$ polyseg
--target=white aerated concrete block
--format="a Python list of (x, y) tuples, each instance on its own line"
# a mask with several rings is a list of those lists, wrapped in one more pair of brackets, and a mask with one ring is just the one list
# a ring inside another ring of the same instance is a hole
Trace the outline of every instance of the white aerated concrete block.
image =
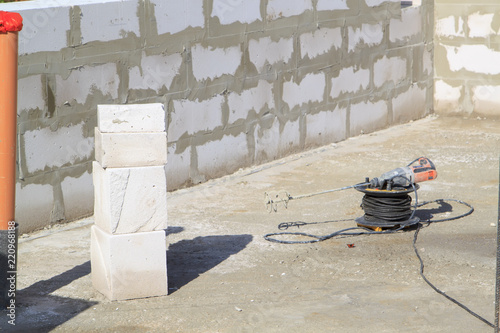
[(406, 40), (419, 33), (422, 32), (422, 17), (421, 12), (419, 7), (410, 7), (402, 10), (400, 19), (398, 18), (391, 19), (390, 23), (389, 36), (392, 42), (399, 40)]
[(317, 74), (309, 74), (305, 76), (299, 84), (292, 82), (283, 82), (283, 101), (287, 103), (291, 109), (297, 106), (310, 102), (319, 102), (323, 101), (323, 97), (325, 88), (326, 87), (325, 76), (322, 72)]
[(337, 0), (333, 1), (329, 0), (318, 0), (317, 7), (316, 7), (318, 11), (335, 10), (347, 10), (350, 8), (347, 4), (347, 0)]
[(166, 132), (128, 133), (102, 133), (97, 127), (95, 130), (95, 158), (104, 168), (111, 167), (129, 167), (152, 166), (161, 166), (167, 163), (167, 141)]
[[(37, 4), (34, 9), (20, 10), (23, 20), (23, 27), (19, 34), (19, 54), (27, 54), (47, 51), (58, 52), (66, 46), (68, 41), (67, 32), (71, 29), (70, 22), (71, 21), (70, 6), (64, 6), (68, 3), (57, 2), (50, 6), (42, 6), (42, 4)], [(9, 9), (2, 9), (7, 11)], [(4, 7), (6, 4), (2, 4)]]
[(241, 62), (243, 54), (240, 46), (234, 46), (226, 48), (214, 48), (210, 47), (206, 48), (200, 44), (196, 44), (191, 48), (192, 56), (192, 60), (193, 74), (197, 81), (202, 81), (208, 79), (214, 79), (227, 74), (234, 75)]
[(323, 28), (324, 29), (319, 29), (312, 32), (302, 34), (300, 37), (300, 47), (302, 59), (307, 56), (312, 59), (318, 56), (326, 53), (333, 48), (338, 49), (342, 46), (342, 42), (343, 38), (342, 35), (341, 28), (335, 28), (331, 29)]
[(117, 73), (117, 65), (114, 63), (106, 63), (106, 64), (94, 66), (88, 65), (71, 70), (68, 77), (60, 75), (55, 75), (56, 83), (56, 92), (55, 97), (56, 105), (60, 106), (68, 103), (72, 106), (75, 102), (79, 104), (84, 104), (90, 96), (92, 96), (96, 91), (100, 91), (102, 94), (115, 100), (118, 98), (118, 90), (120, 82), (120, 78)]
[(179, 74), (183, 59), (181, 53), (176, 53), (169, 55), (159, 54), (161, 55), (152, 55), (148, 56), (143, 52), (140, 66), (135, 66), (129, 69), (129, 89), (148, 90), (152, 89), (157, 92), (164, 87), (169, 90), (175, 77)]
[(125, 168), (102, 168), (100, 164), (93, 161), (93, 175), (95, 191), (94, 206), (94, 214), (95, 224), (105, 231), (111, 234), (120, 234), (160, 230), (167, 229), (167, 195), (166, 178), (164, 166)]
[(495, 35), (496, 31), (493, 28), (493, 23), (494, 13), (482, 14), (479, 11), (468, 16), (467, 23), (469, 30), (469, 37), (471, 38), (480, 37), (485, 38), (491, 35)]
[(385, 101), (379, 101), (374, 103), (368, 102), (363, 102), (351, 105), (350, 114), (350, 135), (359, 135), (363, 133), (369, 133), (387, 126), (388, 120), (388, 108)]
[(244, 23), (251, 23), (262, 19), (260, 8), (261, 0), (213, 0), (213, 7), (211, 17), (218, 17), (221, 24), (225, 25), (230, 24), (237, 22)]
[[(449, 67), (451, 71), (456, 72), (460, 71), (463, 69), (470, 72), (484, 74), (496, 75), (500, 74), (500, 52), (481, 44), (475, 45), (463, 45), (457, 46), (445, 45), (443, 44), (446, 50), (447, 59), (449, 63)], [(474, 58), (474, 62), (470, 60)]]
[(399, 57), (388, 57), (384, 56), (384, 57), (376, 61), (374, 64), (373, 80), (376, 87), (380, 87), (389, 81), (393, 81), (395, 85), (399, 84), (402, 81), (407, 77), (407, 60), (403, 58)]
[(81, 36), (82, 44), (94, 41), (109, 41), (122, 39), (126, 35), (130, 33), (140, 36), (139, 18), (137, 14), (138, 7), (140, 6), (139, 1), (125, 1), (101, 2), (97, 4), (88, 4), (79, 6), (81, 11)]
[(187, 1), (169, 0), (149, 0), (153, 5), (156, 18), (156, 22), (158, 34), (163, 34), (167, 33), (174, 34), (184, 30), (191, 26), (192, 27), (204, 27), (203, 0), (191, 0)]
[(435, 33), (437, 36), (458, 37), (465, 37), (465, 33), (463, 29), (464, 25), (464, 21), (462, 17), (457, 18), (453, 16), (449, 16), (444, 18), (436, 20), (435, 27)]
[(356, 92), (362, 89), (367, 89), (369, 85), (370, 79), (370, 70), (366, 69), (356, 69), (353, 67), (348, 67), (340, 70), (338, 77), (332, 78), (331, 83), (332, 81), (330, 95), (333, 98), (339, 97), (338, 96), (343, 93), (349, 93)]
[(313, 10), (313, 5), (311, 0), (269, 0), (267, 7), (267, 16), (268, 20), (272, 20), (279, 19), (283, 17), (288, 17), (297, 15), (301, 15), (303, 13), (308, 10)]
[(348, 47), (349, 53), (357, 48), (359, 44), (363, 43), (368, 46), (373, 46), (381, 44), (384, 36), (384, 28), (381, 23), (371, 24), (365, 23), (361, 25), (361, 28), (349, 27), (348, 30)]
[(165, 132), (165, 112), (163, 104), (159, 103), (153, 103), (151, 104), (143, 104), (111, 105), (98, 105), (97, 110), (97, 124), (98, 128), (101, 133), (145, 132)]
[(347, 110), (344, 108), (337, 108), (334, 109), (336, 110), (319, 112), (318, 114), (310, 115), (306, 115), (306, 145), (325, 145), (333, 142), (337, 142), (345, 139), (347, 135), (346, 132), (346, 120)]
[(168, 295), (167, 275), (165, 231), (160, 231), (119, 235), (112, 235), (103, 231), (94, 224), (91, 228), (91, 261), (92, 283), (95, 288), (111, 300), (121, 300)]
[(64, 165), (74, 164), (78, 161), (84, 160), (91, 157), (94, 144), (94, 138), (85, 136), (85, 124), (84, 121), (74, 125), (62, 126), (53, 132), (50, 127), (45, 127), (28, 131), (20, 135), (25, 148), (25, 162), (29, 173), (34, 173), (40, 170), (44, 170), (47, 168), (59, 168)]
[(201, 131), (213, 131), (215, 128), (223, 125), (222, 116), (222, 109), (225, 99), (221, 94), (207, 100), (200, 101), (197, 99), (193, 101), (187, 100), (173, 100), (173, 109), (171, 113), (171, 118), (168, 131), (168, 141), (172, 143), (180, 139), (183, 135), (187, 134), (189, 136)]
[(275, 107), (272, 83), (262, 80), (260, 80), (257, 86), (244, 91), (240, 94), (232, 93), (228, 95), (229, 117), (229, 123), (233, 123), (240, 119), (246, 119), (250, 111), (253, 110), (258, 114), (266, 105), (270, 109)]
[(259, 72), (262, 72), (265, 68), (266, 64), (273, 65), (281, 63), (288, 63), (292, 57), (294, 46), (293, 38), (287, 38), (289, 39), (281, 38), (275, 42), (269, 37), (264, 37), (257, 40), (250, 40), (248, 44), (248, 48), (250, 60), (256, 67)]

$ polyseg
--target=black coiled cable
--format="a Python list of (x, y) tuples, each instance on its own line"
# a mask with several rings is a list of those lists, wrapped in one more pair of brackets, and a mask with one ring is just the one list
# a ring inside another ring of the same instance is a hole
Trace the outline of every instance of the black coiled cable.
[(412, 214), (411, 204), (412, 198), (407, 194), (403, 194), (396, 196), (382, 196), (378, 195), (376, 196), (365, 194), (362, 200), (361, 206), (365, 213), (365, 219), (368, 221), (377, 221), (381, 220), (389, 222), (400, 222), (409, 220)]

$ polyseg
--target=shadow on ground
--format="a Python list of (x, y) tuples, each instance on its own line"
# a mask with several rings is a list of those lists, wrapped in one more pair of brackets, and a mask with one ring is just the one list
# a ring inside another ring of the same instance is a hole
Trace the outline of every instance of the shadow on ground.
[(18, 291), (16, 296), (15, 325), (9, 324), (6, 319), (8, 312), (2, 311), (2, 319), (0, 322), (0, 328), (10, 332), (48, 332), (71, 319), (97, 303), (80, 299), (76, 299), (51, 295), (51, 293), (90, 273), (90, 260), (61, 274), (55, 276), (49, 279), (37, 282), (28, 287)]
[(229, 235), (197, 237), (193, 239), (180, 241), (169, 246), (167, 253), (168, 280), (170, 293), (174, 292), (198, 277), (200, 275), (216, 266), (228, 258), (244, 249), (253, 239), (252, 235), (245, 234), (243, 235)]

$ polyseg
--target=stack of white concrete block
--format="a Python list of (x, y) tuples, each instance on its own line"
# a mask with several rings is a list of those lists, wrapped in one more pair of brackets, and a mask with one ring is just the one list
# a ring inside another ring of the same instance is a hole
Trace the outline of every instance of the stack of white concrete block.
[(167, 160), (167, 140), (165, 126), (165, 112), (162, 104), (146, 104), (142, 105), (98, 105), (98, 125), (95, 131), (95, 160), (93, 164), (93, 175), (95, 196), (94, 203), (94, 215), (95, 223), (91, 230), (91, 255), (92, 281), (95, 288), (111, 300), (120, 300), (164, 295), (168, 293), (167, 279), (165, 231), (167, 224), (167, 193), (165, 167)]

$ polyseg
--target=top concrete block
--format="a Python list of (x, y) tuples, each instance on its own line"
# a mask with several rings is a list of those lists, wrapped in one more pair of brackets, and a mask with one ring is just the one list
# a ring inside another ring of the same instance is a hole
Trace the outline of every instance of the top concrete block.
[[(66, 7), (62, 6), (43, 8), (36, 8), (27, 10), (13, 9), (18, 12), (23, 16), (23, 28), (19, 34), (19, 54), (28, 54), (47, 51), (59, 51), (67, 46), (67, 33), (70, 29), (70, 7)], [(2, 8), (7, 4), (2, 3)], [(50, 35), (50, 38), (45, 37)]]
[(221, 24), (226, 25), (231, 24), (236, 22), (245, 23), (250, 23), (262, 20), (260, 9), (261, 0), (214, 0), (212, 12), (211, 17), (218, 17)]
[(137, 13), (139, 5), (138, 1), (119, 1), (96, 4), (81, 5), (81, 38), (82, 44), (88, 43), (94, 41), (108, 41), (123, 39), (130, 32), (140, 37), (139, 20)]
[(165, 112), (163, 104), (159, 103), (154, 103), (150, 104), (139, 104), (117, 105), (98, 105), (97, 112), (97, 122), (99, 130), (103, 133), (115, 133), (138, 132), (165, 132)]
[(303, 14), (306, 10), (313, 10), (313, 5), (311, 0), (269, 0), (267, 7), (267, 16), (268, 20), (274, 20), (279, 19), (283, 17), (289, 17)]
[(150, 0), (154, 7), (158, 34), (163, 34), (167, 33), (174, 34), (182, 31), (190, 27), (199, 27), (204, 28), (205, 24), (203, 10), (203, 0), (191, 0), (187, 1), (169, 0)]

